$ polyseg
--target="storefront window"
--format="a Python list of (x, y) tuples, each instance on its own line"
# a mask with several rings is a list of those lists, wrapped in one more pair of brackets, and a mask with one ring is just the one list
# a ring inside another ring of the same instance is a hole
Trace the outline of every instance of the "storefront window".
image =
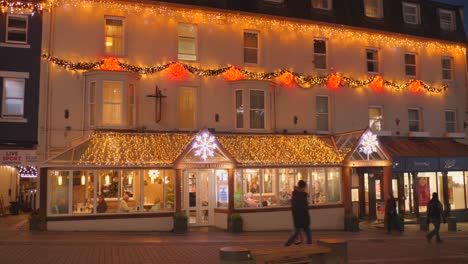
[(312, 189), (311, 196), (312, 204), (322, 204), (326, 203), (326, 193), (325, 183), (326, 173), (325, 168), (314, 168), (312, 169), (311, 170)]
[(260, 177), (260, 169), (244, 169), (243, 172), (243, 181), (244, 207), (260, 207), (260, 199), (261, 199), (260, 195), (261, 191), (259, 182), (261, 184)]
[(49, 171), (49, 197), (50, 205), (49, 209), (50, 211), (49, 213), (53, 215), (64, 214), (69, 214), (69, 191), (70, 171)]
[(330, 203), (336, 203), (341, 201), (341, 172), (340, 168), (328, 168), (327, 179), (328, 186), (327, 191), (327, 202)]
[(216, 202), (216, 207), (224, 207), (224, 208), (228, 207), (228, 172), (225, 170), (216, 170), (215, 172), (216, 184), (216, 198), (217, 204)]
[(451, 210), (464, 209), (465, 209), (465, 199), (464, 188), (463, 173), (462, 171), (458, 171), (456, 172), (448, 172), (448, 197), (451, 209)]
[(465, 187), (466, 189), (465, 188), (466, 197), (467, 201), (466, 199), (466, 206), (468, 209), (468, 171), (466, 171), (464, 172), (465, 176), (465, 182), (464, 180)]
[(237, 208), (242, 208), (243, 206), (243, 192), (242, 187), (243, 177), (242, 170), (235, 170), (235, 181), (234, 185), (235, 189), (234, 198), (234, 207)]
[[(141, 206), (140, 199), (140, 183), (141, 183), (140, 179), (140, 175), (139, 171), (127, 170), (123, 170), (121, 176), (121, 182), (120, 187), (121, 185), (120, 200), (120, 212), (131, 212), (140, 211)], [(126, 202), (126, 195), (128, 195), (128, 199)], [(128, 208), (127, 210), (126, 205)]]
[(107, 207), (106, 213), (115, 213), (119, 212), (119, 205), (118, 201), (119, 197), (119, 172), (114, 170), (103, 170), (98, 172), (98, 189), (97, 191), (98, 195), (102, 196), (103, 201), (106, 203)]
[[(432, 193), (438, 191), (438, 184), (436, 174), (435, 172), (419, 172), (417, 177), (418, 181), (417, 184), (418, 192), (419, 208), (419, 212), (426, 212), (427, 210), (427, 205), (432, 196)], [(441, 195), (439, 195), (440, 199)]]
[(279, 206), (290, 206), (291, 204), (290, 200), (291, 202), (292, 193), (296, 184), (297, 169), (280, 169), (278, 170), (279, 180)]
[(93, 213), (94, 203), (94, 173), (91, 171), (73, 171), (72, 196), (72, 210), (73, 214), (89, 214)]
[(277, 191), (277, 183), (276, 170), (274, 169), (265, 169), (263, 170), (262, 191), (262, 207), (271, 206), (276, 206), (277, 204), (277, 199), (276, 195)]

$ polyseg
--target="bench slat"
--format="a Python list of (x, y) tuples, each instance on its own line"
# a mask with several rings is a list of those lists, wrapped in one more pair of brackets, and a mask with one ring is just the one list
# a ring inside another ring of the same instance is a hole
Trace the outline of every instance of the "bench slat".
[(331, 252), (331, 249), (323, 246), (315, 245), (300, 245), (302, 246), (279, 247), (275, 248), (263, 249), (255, 249), (251, 250), (251, 254), (255, 260), (269, 260), (278, 258), (295, 257), (300, 257), (312, 255), (328, 253)]

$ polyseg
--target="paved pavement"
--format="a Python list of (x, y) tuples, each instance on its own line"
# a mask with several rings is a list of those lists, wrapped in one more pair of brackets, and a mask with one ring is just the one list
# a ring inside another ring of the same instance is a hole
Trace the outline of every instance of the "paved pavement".
[[(97, 263), (101, 264), (152, 263), (200, 263), (205, 264), (218, 263), (219, 248), (231, 245), (243, 246), (249, 248), (264, 248), (283, 245), (290, 232), (246, 232), (239, 234), (232, 234), (221, 230), (204, 228), (193, 229), (187, 234), (173, 234), (169, 232), (28, 232), (27, 227), (27, 215), (0, 217), (0, 264), (21, 263), (53, 264), (58, 263)], [(441, 244), (428, 244), (424, 237), (424, 232), (418, 231), (419, 227), (415, 225), (407, 225), (404, 234), (396, 234), (386, 235), (384, 231), (372, 224), (362, 224), (363, 230), (355, 233), (335, 231), (313, 231), (313, 239), (328, 238), (339, 238), (348, 240), (349, 263), (468, 263), (468, 223), (458, 223), (459, 232), (447, 232), (447, 225), (442, 226), (441, 237), (445, 241)]]

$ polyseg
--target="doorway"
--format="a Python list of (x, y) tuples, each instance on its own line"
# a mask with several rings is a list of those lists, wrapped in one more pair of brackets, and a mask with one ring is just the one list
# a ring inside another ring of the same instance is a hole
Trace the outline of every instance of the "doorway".
[(213, 212), (214, 206), (213, 202), (214, 192), (214, 170), (186, 170), (184, 173), (184, 194), (183, 209), (188, 217), (188, 224), (191, 226), (207, 226), (212, 225), (214, 218)]
[(362, 218), (367, 218), (370, 220), (383, 220), (384, 214), (384, 210), (385, 200), (383, 196), (383, 173), (377, 172), (365, 171), (361, 171), (359, 174), (360, 187), (359, 190), (359, 200), (360, 212), (359, 216)]

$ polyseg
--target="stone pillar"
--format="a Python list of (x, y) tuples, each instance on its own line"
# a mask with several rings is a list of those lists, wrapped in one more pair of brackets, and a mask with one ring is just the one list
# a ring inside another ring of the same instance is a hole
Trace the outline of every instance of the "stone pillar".
[(345, 211), (345, 215), (352, 214), (352, 210), (351, 191), (351, 168), (349, 167), (343, 167), (342, 170), (342, 184), (343, 182), (342, 189), (342, 199)]
[(182, 194), (182, 170), (180, 169), (176, 169), (175, 186), (175, 206), (176, 212), (180, 212), (182, 210), (181, 207), (183, 197)]
[(39, 197), (40, 195), (39, 202), (40, 206), (39, 211), (39, 213), (41, 224), (40, 228), (45, 231), (46, 229), (47, 231), (47, 218), (46, 220), (48, 204), (47, 203), (47, 194), (48, 190), (47, 186), (48, 178), (48, 169), (46, 168), (41, 168), (39, 172), (39, 177), (40, 185), (39, 192), (40, 190)]
[(230, 168), (229, 170), (228, 168), (228, 218), (234, 211), (234, 195), (235, 189), (234, 191), (235, 180), (234, 173), (234, 169)]

